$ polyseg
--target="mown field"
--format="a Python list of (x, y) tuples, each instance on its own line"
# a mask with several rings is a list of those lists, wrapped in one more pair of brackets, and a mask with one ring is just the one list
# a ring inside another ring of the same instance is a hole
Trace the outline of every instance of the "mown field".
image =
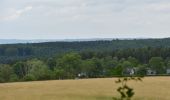
[[(8, 83), (4, 83), (0, 84), (0, 100), (112, 100), (113, 95), (114, 96), (119, 96), (119, 95), (116, 91), (116, 87), (117, 89), (118, 85), (114, 83), (114, 82), (116, 78), (107, 78), (103, 79), (93, 79), (73, 80), (66, 80), (48, 81), (28, 82)], [(148, 77), (143, 79), (143, 82), (131, 82), (130, 84), (135, 90), (136, 96), (135, 94), (134, 100), (170, 100), (170, 77)]]

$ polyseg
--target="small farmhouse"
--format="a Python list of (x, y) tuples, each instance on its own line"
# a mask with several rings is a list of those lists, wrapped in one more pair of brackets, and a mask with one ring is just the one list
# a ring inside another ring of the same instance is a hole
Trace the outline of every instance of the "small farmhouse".
[(145, 71), (148, 73), (145, 74), (150, 75), (156, 75), (157, 73), (155, 72), (157, 71), (149, 68)]
[(169, 68), (167, 69), (166, 70), (166, 74), (170, 75), (170, 68)]
[(122, 73), (122, 75), (134, 75), (135, 73), (135, 69), (133, 68), (128, 68), (124, 69), (124, 71)]

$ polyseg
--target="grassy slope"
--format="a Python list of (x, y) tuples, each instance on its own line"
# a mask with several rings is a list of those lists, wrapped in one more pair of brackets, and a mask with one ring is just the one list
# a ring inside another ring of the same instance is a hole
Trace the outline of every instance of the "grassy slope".
[[(116, 92), (117, 85), (114, 83), (115, 79), (113, 78), (107, 78), (105, 79), (94, 79), (76, 80), (72, 80), (52, 81), (46, 81), (32, 82), (14, 83), (10, 83), (0, 84), (0, 100), (112, 100), (111, 98), (115, 95), (119, 96)], [(143, 82), (139, 83), (141, 82), (135, 83), (137, 82), (130, 83), (135, 89), (136, 93), (135, 98), (135, 100), (170, 100), (170, 77), (148, 77), (150, 78), (145, 78)]]

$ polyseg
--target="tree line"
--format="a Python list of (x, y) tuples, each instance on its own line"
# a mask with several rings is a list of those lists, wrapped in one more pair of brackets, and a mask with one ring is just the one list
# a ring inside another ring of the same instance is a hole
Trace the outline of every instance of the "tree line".
[[(45, 59), (52, 57), (59, 56), (62, 54), (64, 54), (70, 52), (77, 52), (79, 53), (85, 51), (104, 52), (111, 52), (116, 53), (114, 52), (119, 51), (120, 54), (117, 54), (117, 57), (121, 57), (121, 55), (120, 55), (122, 51), (119, 49), (127, 49), (131, 50), (128, 48), (142, 48), (144, 52), (143, 55), (146, 51), (148, 54), (149, 52), (147, 50), (148, 49), (147, 47), (155, 48), (159, 48), (162, 50), (166, 50), (163, 52), (167, 54), (162, 54), (161, 56), (167, 55), (170, 45), (170, 39), (168, 38), (164, 38), (166, 39), (131, 39), (127, 40), (114, 39), (109, 41), (109, 40), (89, 41), (85, 41), (65, 42), (55, 42), (37, 43), (17, 44), (8, 44), (0, 45), (0, 63), (6, 64), (13, 63), (17, 61), (30, 59), (35, 58), (47, 58)], [(140, 59), (143, 59), (143, 57), (142, 53), (141, 56), (140, 56), (136, 58), (138, 59), (141, 57)], [(128, 51), (126, 54), (126, 57), (128, 57)], [(152, 55), (148, 55), (148, 56), (152, 56), (153, 54), (149, 53)], [(137, 55), (133, 53), (133, 56)], [(148, 61), (148, 58), (146, 58), (146, 61)], [(145, 47), (146, 47), (146, 50), (143, 49)], [(157, 50), (153, 52), (160, 51), (158, 50)], [(157, 55), (159, 54), (153, 53)], [(146, 55), (145, 53), (144, 57)], [(161, 48), (163, 47), (164, 49)], [(152, 51), (154, 50), (149, 50)]]
[(0, 64), (0, 82), (6, 82), (27, 81), (43, 80), (47, 80), (60, 79), (58, 80), (65, 79), (88, 78), (92, 78), (109, 77), (117, 76), (130, 75), (129, 69), (135, 69), (135, 73), (132, 74), (134, 75), (138, 75), (143, 76), (147, 75), (147, 71), (148, 69), (153, 70), (158, 74), (166, 74), (166, 70), (170, 67), (170, 48), (166, 47), (157, 47), (159, 48), (151, 47), (144, 47), (142, 48), (134, 48), (122, 49), (118, 49), (111, 51), (95, 51), (89, 50), (78, 52), (71, 52), (46, 58), (41, 57), (41, 58), (36, 57), (23, 60), (16, 61), (12, 63), (4, 64)]

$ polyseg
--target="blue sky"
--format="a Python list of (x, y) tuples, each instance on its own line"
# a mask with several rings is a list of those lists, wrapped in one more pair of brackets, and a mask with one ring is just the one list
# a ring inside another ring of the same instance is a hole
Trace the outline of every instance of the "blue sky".
[(150, 37), (155, 38), (170, 37), (170, 0), (0, 0), (0, 38), (3, 39), (66, 39), (89, 38), (139, 38)]

